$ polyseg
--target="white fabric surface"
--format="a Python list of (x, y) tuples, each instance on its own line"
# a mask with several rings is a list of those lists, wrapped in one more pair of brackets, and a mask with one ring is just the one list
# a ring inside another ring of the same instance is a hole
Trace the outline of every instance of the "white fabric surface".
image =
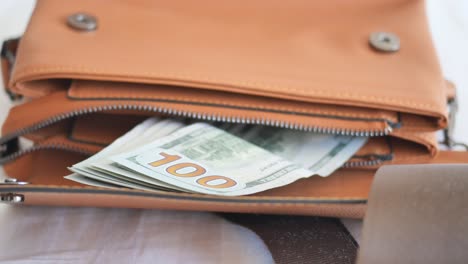
[(10, 207), (2, 207), (0, 214), (1, 235), (0, 244), (0, 261), (11, 263), (88, 263), (274, 263), (262, 241), (248, 229), (228, 222), (213, 214), (150, 210), (84, 208)]
[[(150, 210), (75, 208), (15, 207), (0, 205), (0, 262), (5, 263), (141, 263), (273, 263), (272, 257), (261, 240), (252, 232), (242, 227), (228, 222), (215, 214)], [(427, 8), (436, 45), (445, 75), (458, 86), (460, 107), (455, 135), (457, 139), (468, 142), (468, 122), (463, 122), (468, 115), (468, 51), (468, 2), (463, 0), (429, 0)], [(21, 35), (27, 23), (34, 1), (0, 0), (0, 40)], [(343, 220), (358, 241), (362, 223), (360, 220)], [(2, 94), (0, 98), (0, 123), (4, 120), (10, 104), (7, 98)]]

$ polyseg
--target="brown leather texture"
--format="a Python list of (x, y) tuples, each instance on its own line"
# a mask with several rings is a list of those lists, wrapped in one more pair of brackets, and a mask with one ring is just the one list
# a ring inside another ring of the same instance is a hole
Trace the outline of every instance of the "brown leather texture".
[[(42, 150), (23, 156), (15, 162), (5, 165), (6, 174), (21, 180), (32, 183), (24, 186), (16, 186), (12, 185), (0, 186), (0, 193), (14, 193), (24, 195), (24, 205), (80, 206), (144, 208), (187, 210), (198, 210), (223, 212), (310, 215), (355, 218), (360, 218), (364, 217), (368, 197), (374, 174), (374, 170), (358, 169), (343, 169), (326, 178), (316, 177), (301, 180), (289, 185), (253, 195), (230, 198), (206, 195), (185, 194), (159, 191), (155, 192), (139, 191), (124, 189), (104, 189), (85, 186), (67, 180), (62, 177), (67, 174), (66, 167), (82, 160), (86, 155), (68, 151), (50, 150)], [(468, 163), (468, 152), (442, 152), (434, 159), (430, 160), (434, 163)]]
[[(202, 3), (164, 0), (80, 1), (40, 0), (37, 5), (26, 31), (18, 46), (15, 64), (10, 81), (10, 89), (26, 97), (25, 102), (12, 108), (2, 128), (0, 143), (11, 142), (20, 136), (33, 140), (35, 146), (4, 166), (9, 176), (32, 183), (25, 186), (0, 186), (0, 193), (18, 193), (25, 196), (24, 204), (120, 207), (311, 215), (360, 218), (364, 216), (369, 191), (375, 170), (385, 164), (467, 163), (467, 153), (439, 152), (435, 132), (447, 126), (446, 98), (454, 92), (443, 79), (428, 30), (423, 0), (348, 1), (338, 0), (324, 2), (299, 0), (289, 1), (253, 0), (248, 3), (207, 0)], [(343, 168), (327, 178), (313, 177), (282, 187), (249, 196), (230, 198), (203, 195), (92, 188), (66, 180), (67, 167), (98, 151), (144, 118), (153, 115), (188, 117), (198, 119), (260, 124), (327, 133), (371, 136), (369, 142), (349, 163), (349, 168)], [(381, 53), (368, 44), (369, 34), (378, 31), (392, 32), (400, 36), (401, 49), (393, 53)], [(97, 18), (98, 26), (95, 31), (77, 31), (66, 24), (67, 17), (78, 12), (89, 13)]]
[(390, 166), (382, 167), (377, 173), (374, 181), (369, 199), (367, 213), (365, 219), (359, 254), (358, 263), (435, 263), (466, 263), (468, 259), (468, 198), (468, 164), (455, 165), (434, 165)]
[[(207, 1), (202, 4), (182, 4), (176, 1), (139, 1), (130, 5), (125, 0), (114, 4), (110, 11), (105, 1), (81, 1), (77, 3), (46, 0), (38, 2), (28, 27), (19, 45), (17, 57), (10, 84), (12, 90), (28, 97), (46, 96), (27, 105), (14, 108), (3, 128), (3, 135), (7, 137), (44, 121), (76, 112), (88, 112), (115, 107), (144, 109), (157, 108), (161, 111), (220, 120), (244, 120), (297, 128), (306, 127), (314, 131), (372, 135), (389, 133), (393, 136), (424, 145), (431, 156), (437, 155), (437, 143), (434, 131), (446, 126), (446, 96), (453, 92), (442, 77), (427, 27), (423, 1), (362, 1), (352, 4), (337, 0), (325, 4), (298, 0), (290, 2), (254, 0), (247, 5), (238, 3)], [(370, 33), (384, 29), (400, 36), (402, 47), (398, 52), (385, 54), (370, 47), (368, 40)], [(90, 13), (98, 18), (98, 29), (90, 32), (77, 31), (66, 24), (66, 18), (77, 11)], [(126, 30), (125, 18), (139, 21), (139, 31)], [(306, 10), (314, 10), (314, 17)], [(247, 44), (246, 39), (256, 39)], [(411, 37), (418, 31), (418, 38)], [(114, 63), (124, 58), (123, 63)], [(45, 111), (30, 111), (40, 108)], [(70, 48), (79, 52), (69, 52)]]
[(68, 174), (67, 167), (83, 159), (87, 155), (69, 151), (44, 149), (23, 156), (13, 163), (6, 164), (4, 168), (7, 174), (20, 180), (30, 182), (27, 186), (0, 186), (0, 193), (16, 192), (25, 195), (25, 204), (42, 204), (46, 205), (116, 207), (147, 208), (218, 211), (223, 212), (239, 212), (317, 215), (330, 216), (328, 215), (356, 218), (363, 217), (367, 192), (370, 187), (373, 171), (365, 170), (344, 170), (333, 177), (324, 178), (318, 177), (302, 180), (287, 186), (266, 191), (255, 195), (224, 199), (225, 197), (190, 194), (183, 194), (168, 192), (156, 192), (134, 191), (126, 189), (118, 189), (114, 190), (89, 187), (64, 179), (63, 176)]
[[(322, 2), (298, 0), (285, 2), (260, 0), (251, 1), (247, 4), (229, 1), (205, 1), (201, 4), (176, 1), (117, 1), (110, 9), (107, 1), (85, 1), (64, 3), (59, 0), (45, 0), (38, 3), (20, 45), (11, 85), (14, 91), (32, 97), (45, 95), (65, 86), (61, 79), (79, 79), (171, 85), (311, 102), (377, 108), (426, 115), (442, 126), (447, 122), (445, 104), (446, 90), (427, 26), (423, 1), (405, 0), (380, 1), (362, 0), (356, 3), (339, 0)], [(380, 53), (367, 45), (370, 33), (383, 30), (395, 33), (400, 37), (402, 47), (398, 52), (387, 54)], [(82, 32), (74, 30), (65, 24), (67, 16), (79, 12), (87, 12), (97, 17), (99, 25), (96, 31)], [(129, 21), (134, 21), (139, 26), (136, 31)]]
[(100, 145), (104, 147), (108, 145), (121, 136), (146, 119), (147, 117), (141, 116), (118, 114), (106, 114), (99, 113), (86, 115), (75, 118), (72, 126), (69, 130), (68, 138), (71, 140), (91, 144)]
[[(202, 116), (208, 114), (219, 116), (237, 115), (247, 120), (285, 120), (303, 126), (324, 127), (332, 131), (336, 129), (366, 131), (377, 131), (382, 129), (387, 125), (387, 121), (397, 120), (397, 117), (391, 118), (389, 113), (369, 110), (364, 108), (353, 109), (337, 106), (317, 107), (313, 104), (305, 104), (299, 108), (297, 103), (289, 101), (278, 101), (264, 99), (265, 104), (269, 104), (277, 108), (283, 108), (285, 112), (278, 112), (252, 111), (240, 108), (216, 107), (209, 105), (189, 105), (156, 100), (150, 100), (151, 96), (156, 94), (161, 95), (157, 87), (153, 87), (152, 92), (145, 93), (145, 99), (138, 100), (122, 96), (122, 91), (116, 91), (115, 87), (123, 84), (109, 85), (100, 83), (89, 88), (87, 94), (95, 94), (102, 90), (113, 96), (117, 96), (121, 99), (97, 98), (73, 98), (65, 91), (58, 91), (24, 104), (16, 106), (11, 109), (10, 114), (4, 124), (2, 132), (5, 138), (18, 131), (35, 125), (53, 117), (74, 116), (69, 113), (86, 114), (92, 112), (106, 112), (111, 108), (125, 108), (132, 107), (140, 109), (130, 112), (134, 115), (152, 116), (159, 113), (152, 112), (151, 109), (171, 109), (175, 113), (189, 110), (196, 116)], [(434, 156), (437, 152), (437, 142), (434, 132), (420, 132), (417, 118), (406, 117), (416, 122), (406, 123), (407, 118), (401, 129), (396, 130), (390, 135), (409, 141), (413, 141), (426, 147), (428, 154)], [(139, 87), (136, 85), (124, 86), (125, 90), (133, 93)], [(201, 100), (205, 98), (202, 93), (193, 93), (192, 100)], [(307, 107), (312, 113), (308, 116), (303, 112)], [(230, 97), (229, 102), (235, 103), (236, 98)], [(325, 113), (331, 113), (332, 117), (321, 115)], [(255, 103), (243, 100), (247, 104), (255, 105)], [(295, 112), (293, 111), (294, 107), (301, 109)], [(343, 116), (348, 116), (352, 119), (343, 119)], [(172, 93), (177, 92), (177, 89), (172, 88)], [(187, 94), (182, 91), (174, 94)], [(88, 124), (93, 127), (97, 122)], [(42, 109), (42, 111), (35, 111), (35, 109)], [(34, 133), (41, 133), (41, 131), (34, 131)]]

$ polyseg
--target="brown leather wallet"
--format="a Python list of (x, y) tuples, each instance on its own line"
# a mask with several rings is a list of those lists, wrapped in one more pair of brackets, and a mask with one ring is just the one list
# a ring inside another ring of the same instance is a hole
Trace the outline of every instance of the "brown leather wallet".
[[(58, 0), (43, 0), (38, 2), (28, 27), (18, 46), (14, 41), (7, 42), (2, 51), (3, 76), (9, 80), (8, 92), (16, 97), (23, 97), (23, 103), (12, 108), (4, 125), (0, 142), (5, 148), (1, 160), (8, 175), (29, 185), (9, 183), (0, 186), (2, 199), (31, 204), (100, 206), (269, 213), (302, 214), (345, 217), (363, 217), (374, 171), (382, 165), (426, 163), (467, 163), (468, 156), (465, 152), (439, 151), (435, 132), (448, 126), (447, 100), (454, 101), (454, 89), (442, 76), (426, 21), (424, 1), (405, 0), (348, 2), (338, 0), (323, 2), (254, 0), (247, 4), (234, 1), (183, 2), (179, 1), (93, 1), (65, 2)], [(343, 168), (327, 178), (311, 177), (283, 187), (244, 197), (221, 197), (204, 195), (138, 191), (125, 189), (111, 190), (88, 187), (63, 179), (67, 167), (98, 151), (145, 118), (152, 115), (175, 116), (204, 120), (267, 125), (322, 133), (367, 136), (372, 138)], [(22, 150), (18, 147), (18, 137), (30, 139), (34, 144)]]

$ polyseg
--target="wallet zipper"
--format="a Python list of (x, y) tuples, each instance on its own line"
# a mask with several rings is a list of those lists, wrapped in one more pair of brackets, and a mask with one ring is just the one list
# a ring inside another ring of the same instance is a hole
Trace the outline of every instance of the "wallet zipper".
[(393, 155), (389, 155), (390, 158), (379, 158), (362, 161), (348, 161), (344, 163), (342, 167), (345, 168), (351, 168), (366, 167), (370, 167), (379, 165), (385, 161), (391, 160), (391, 158), (393, 158)]
[(7, 163), (16, 159), (22, 156), (36, 151), (45, 150), (64, 150), (88, 156), (95, 154), (95, 152), (78, 147), (65, 144), (61, 143), (63, 144), (43, 144), (37, 145), (20, 150), (14, 152), (8, 155), (0, 157), (0, 165)]
[[(171, 116), (196, 119), (213, 122), (221, 122), (270, 126), (303, 131), (326, 134), (349, 136), (361, 136), (370, 137), (385, 136), (392, 132), (393, 126), (400, 125), (386, 122), (387, 126), (383, 129), (368, 130), (354, 129), (346, 129), (330, 128), (312, 125), (302, 125), (280, 120), (238, 117), (232, 116), (222, 116), (188, 111), (184, 111), (163, 107), (157, 107), (148, 105), (116, 104), (102, 106), (88, 107), (60, 114), (47, 119), (32, 125), (18, 130), (0, 138), (1, 152), (0, 164), (4, 164), (30, 152), (42, 149), (63, 149), (78, 152), (83, 151), (68, 148), (65, 146), (49, 146), (45, 145), (35, 146), (23, 150), (19, 150), (9, 153), (7, 146), (9, 141), (14, 140), (21, 136), (35, 131), (66, 119), (88, 114), (109, 111), (140, 111), (156, 113)], [(368, 161), (362, 161), (358, 164), (350, 161), (347, 167), (367, 166), (374, 166), (385, 160), (370, 160)], [(83, 154), (92, 154), (94, 153), (83, 152)]]
[[(83, 148), (79, 148), (75, 146), (71, 146), (66, 144), (45, 144), (43, 145), (39, 145), (16, 151), (8, 155), (0, 157), (0, 166), (14, 160), (22, 156), (36, 151), (45, 150), (64, 150), (73, 152), (87, 156), (95, 155), (95, 152), (87, 150)], [(383, 161), (391, 160), (387, 158), (376, 158), (378, 159), (373, 159), (362, 161), (348, 161), (344, 163), (342, 167), (345, 168), (368, 167), (380, 165)]]

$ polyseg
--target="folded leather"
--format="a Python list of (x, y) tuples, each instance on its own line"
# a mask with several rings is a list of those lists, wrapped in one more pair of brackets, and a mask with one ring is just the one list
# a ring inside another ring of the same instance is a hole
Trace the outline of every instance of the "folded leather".
[[(59, 121), (65, 118), (71, 118), (94, 112), (107, 112), (112, 109), (133, 109), (128, 111), (135, 115), (174, 115), (183, 116), (188, 107), (193, 118), (204, 117), (207, 113), (216, 116), (221, 116), (220, 120), (225, 120), (233, 122), (245, 122), (241, 120), (265, 120), (275, 126), (275, 120), (286, 119), (296, 127), (307, 126), (314, 128), (325, 127), (324, 132), (361, 130), (366, 131), (377, 131), (386, 127), (388, 123), (404, 122), (412, 118), (408, 116), (400, 117), (392, 115), (384, 110), (378, 111), (364, 108), (354, 109), (343, 106), (324, 106), (308, 103), (299, 104), (294, 102), (269, 99), (263, 99), (262, 105), (255, 104), (241, 96), (233, 96), (228, 99), (199, 96), (198, 92), (191, 94), (172, 88), (170, 93), (175, 96), (187, 96), (187, 101), (174, 103), (165, 92), (164, 87), (153, 86), (149, 87), (133, 84), (111, 83), (106, 85), (102, 83), (90, 85), (84, 81), (83, 88), (78, 91), (77, 85), (72, 86), (68, 91), (58, 91), (13, 108), (3, 127), (3, 139), (14, 137), (18, 132), (26, 129), (34, 133), (41, 133), (40, 130), (29, 129), (41, 123), (53, 124), (51, 119)], [(426, 147), (428, 154), (435, 155), (437, 151), (437, 143), (434, 132), (418, 131), (421, 125), (413, 118), (414, 122), (407, 123), (401, 129), (393, 131), (390, 135), (403, 139), (415, 142)], [(150, 92), (145, 91), (136, 98), (135, 94), (142, 90), (137, 88), (149, 88)], [(153, 99), (153, 95), (166, 96), (166, 100)], [(221, 107), (213, 106), (212, 102), (229, 104)], [(99, 95), (103, 90), (109, 96)], [(233, 115), (241, 116), (242, 118), (229, 118)], [(122, 87), (126, 88), (121, 90), (116, 88)], [(35, 109), (44, 109), (36, 112)], [(263, 119), (267, 115), (268, 119)]]
[[(158, 191), (151, 192), (122, 189), (114, 190), (83, 186), (69, 181), (60, 176), (67, 173), (66, 167), (83, 159), (87, 155), (73, 152), (56, 150), (43, 150), (21, 157), (16, 162), (7, 164), (4, 168), (8, 175), (23, 181), (28, 181), (35, 184), (22, 186), (8, 185), (0, 185), (0, 194), (19, 194), (24, 196), (24, 205), (83, 206), (113, 207), (130, 208), (149, 208), (187, 210), (198, 210), (224, 212), (239, 212), (327, 216), (338, 217), (360, 218), (364, 217), (368, 195), (373, 178), (374, 171), (362, 169), (344, 169), (327, 178), (315, 177), (298, 181), (290, 185), (253, 195), (229, 198), (216, 196), (191, 194), (184, 194)], [(431, 160), (432, 163), (468, 163), (468, 154), (461, 152), (441, 152), (436, 158)]]
[[(254, 0), (248, 4), (224, 1), (208, 1), (189, 3), (174, 1), (120, 1), (109, 6), (110, 2), (89, 0), (66, 4), (58, 0), (39, 1), (20, 45), (11, 83), (11, 90), (32, 97), (42, 96), (67, 87), (63, 79), (79, 79), (172, 85), (201, 89), (286, 99), (298, 101), (383, 109), (427, 116), (439, 128), (446, 125), (446, 90), (428, 30), (423, 1), (360, 1), (354, 4), (339, 0), (323, 3), (312, 1), (278, 1)], [(393, 54), (381, 54), (368, 46), (369, 35), (376, 31), (387, 31), (396, 33), (401, 39), (401, 49)], [(96, 31), (82, 32), (74, 30), (65, 23), (67, 16), (79, 12), (87, 12), (97, 17), (99, 25)]]
[[(27, 186), (0, 186), (0, 192), (25, 194), (25, 204), (96, 206), (300, 214), (347, 217), (362, 217), (374, 171), (383, 164), (446, 163), (468, 163), (467, 153), (439, 152), (435, 131), (447, 125), (447, 98), (454, 98), (454, 90), (442, 77), (427, 26), (423, 1), (397, 0), (351, 2), (338, 0), (324, 2), (295, 0), (286, 2), (259, 0), (243, 3), (208, 0), (201, 2), (163, 1), (94, 1), (66, 2), (55, 0), (43, 0), (38, 2), (28, 27), (18, 46), (14, 67), (10, 75), (8, 69), (12, 64), (3, 59), (5, 78), (9, 78), (9, 91), (26, 97), (24, 103), (13, 107), (2, 128), (1, 144), (23, 137), (33, 140), (35, 146), (5, 165), (5, 171), (12, 177), (33, 183)], [(341, 169), (328, 178), (312, 177), (286, 186), (250, 196), (224, 199), (219, 197), (161, 192), (152, 193), (127, 190), (106, 190), (88, 187), (62, 179), (67, 167), (98, 151), (144, 118), (153, 115), (190, 117), (196, 119), (269, 125), (324, 133), (369, 136), (371, 140), (348, 162), (349, 168)], [(393, 32), (399, 36), (402, 45), (398, 52), (383, 54), (368, 45), (369, 34), (378, 31)], [(98, 19), (97, 30), (89, 32), (77, 31), (66, 25), (67, 16), (85, 11)]]
[[(437, 141), (433, 131), (447, 126), (446, 98), (453, 92), (442, 77), (427, 27), (423, 1), (362, 1), (352, 4), (337, 0), (325, 4), (306, 1), (285, 2), (256, 0), (245, 4), (214, 1), (188, 4), (175, 1), (120, 1), (109, 8), (107, 2), (83, 1), (65, 4), (56, 0), (46, 0), (38, 3), (20, 43), (10, 82), (11, 91), (31, 98), (45, 96), (42, 104), (55, 105), (42, 113), (30, 114), (29, 108), (39, 107), (40, 101), (21, 111), (14, 111), (3, 127), (3, 136), (9, 137), (49, 118), (66, 115), (71, 111), (88, 111), (97, 107), (153, 107), (165, 112), (222, 120), (263, 123), (295, 128), (306, 128), (317, 132), (368, 135), (381, 135), (388, 134), (424, 145), (433, 157), (437, 151)], [(382, 30), (396, 33), (401, 40), (401, 50), (386, 55), (368, 46), (369, 34)], [(85, 32), (72, 29), (65, 21), (68, 16), (79, 12), (87, 12), (97, 17), (99, 26), (95, 31)], [(130, 30), (128, 21), (138, 22), (138, 30)], [(60, 92), (66, 92), (66, 99), (58, 99)]]

